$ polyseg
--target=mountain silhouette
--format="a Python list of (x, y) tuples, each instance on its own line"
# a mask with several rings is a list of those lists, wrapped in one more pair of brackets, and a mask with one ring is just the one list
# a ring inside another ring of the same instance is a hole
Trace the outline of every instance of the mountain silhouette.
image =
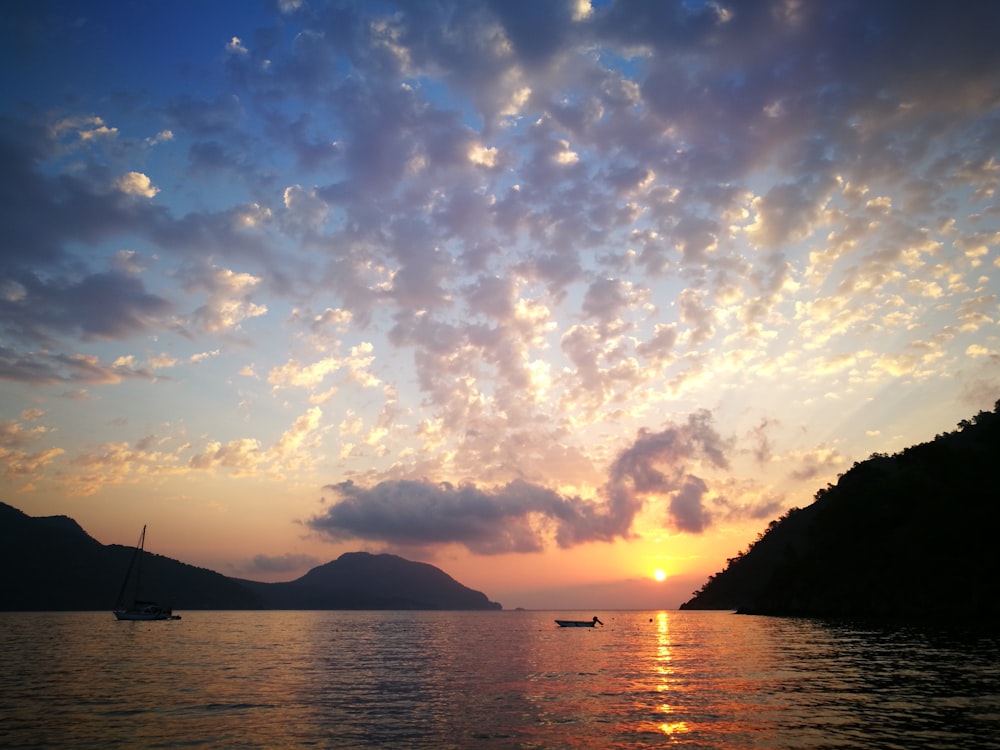
[(1000, 578), (1000, 548), (995, 537), (1000, 524), (1000, 400), (992, 413), (984, 411), (958, 424), (959, 429), (893, 455), (875, 454), (840, 476), (838, 482), (818, 491), (811, 506), (793, 509), (770, 525), (747, 550), (728, 560), (727, 567), (709, 579), (681, 609), (728, 609), (750, 614), (947, 621), (996, 625), (1000, 609), (996, 583)]
[[(489, 601), (484, 593), (467, 588), (436, 567), (387, 554), (347, 553), (292, 582), (264, 583), (229, 577), (146, 551), (142, 564), (143, 596), (175, 610), (221, 609), (365, 609), (500, 610), (502, 605)], [(32, 517), (0, 501), (0, 611), (39, 611), (110, 610), (114, 605), (134, 548), (120, 545), (104, 545), (87, 534), (76, 521), (65, 516)]]
[(342, 554), (338, 559), (312, 569), (299, 579), (286, 583), (241, 582), (274, 609), (411, 609), (456, 610), (502, 609), (500, 605), (489, 601), (485, 594), (465, 587), (436, 567), (425, 563), (413, 562), (391, 554), (371, 554), (362, 551)]

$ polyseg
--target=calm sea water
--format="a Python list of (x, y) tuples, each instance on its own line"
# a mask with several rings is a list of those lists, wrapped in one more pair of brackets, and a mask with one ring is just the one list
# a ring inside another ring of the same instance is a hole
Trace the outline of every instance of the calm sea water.
[(1000, 642), (994, 638), (946, 636), (916, 629), (864, 629), (806, 620), (739, 616), (723, 612), (601, 612), (604, 629), (558, 629), (553, 617), (589, 617), (595, 613), (497, 612), (185, 612), (181, 621), (143, 623), (117, 622), (109, 613), (0, 613), (0, 745), (7, 747), (620, 748), (647, 747), (722, 748), (1000, 748)]

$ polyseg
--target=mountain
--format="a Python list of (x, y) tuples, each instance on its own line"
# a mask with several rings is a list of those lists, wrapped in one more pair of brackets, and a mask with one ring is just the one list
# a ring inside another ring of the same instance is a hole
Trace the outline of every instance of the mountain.
[[(500, 604), (489, 601), (484, 594), (468, 588), (433, 566), (386, 554), (350, 553), (310, 571), (297, 580), (284, 583), (263, 583), (233, 578), (146, 551), (142, 564), (143, 596), (178, 610), (221, 609), (502, 609)], [(110, 610), (114, 605), (134, 548), (117, 545), (104, 545), (92, 538), (72, 519), (65, 516), (32, 517), (0, 501), (0, 611)]]
[(288, 609), (409, 609), (458, 610), (502, 609), (501, 605), (488, 600), (485, 594), (465, 587), (439, 569), (428, 564), (409, 561), (395, 555), (354, 552), (343, 554), (336, 560), (313, 569), (297, 580), (285, 583), (241, 582), (265, 601), (271, 608)]
[[(92, 538), (72, 519), (65, 516), (31, 517), (8, 505), (0, 503), (0, 611), (91, 610), (110, 609), (114, 606), (134, 548), (118, 545), (104, 545)], [(260, 598), (237, 581), (217, 573), (146, 552), (142, 565), (144, 591), (165, 605), (190, 609), (252, 609), (264, 606)]]
[(840, 476), (837, 484), (818, 491), (811, 506), (793, 509), (770, 525), (747, 550), (730, 559), (725, 570), (712, 576), (681, 609), (729, 609), (752, 614), (949, 621), (995, 624), (1000, 613), (996, 582), (1000, 577), (1000, 548), (995, 537), (1000, 526), (1000, 400), (994, 409), (959, 423), (959, 429), (893, 455), (875, 454)]

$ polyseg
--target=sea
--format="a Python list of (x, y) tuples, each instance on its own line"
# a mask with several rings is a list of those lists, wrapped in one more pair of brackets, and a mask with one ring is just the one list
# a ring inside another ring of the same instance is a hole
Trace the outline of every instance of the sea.
[[(117, 622), (111, 613), (0, 613), (0, 746), (22, 748), (765, 748), (771, 750), (799, 748), (1000, 748), (1000, 638), (969, 632), (687, 611), (547, 612), (280, 611), (250, 612), (190, 611), (179, 621)], [(604, 627), (560, 629), (554, 619), (589, 619), (599, 615)]]

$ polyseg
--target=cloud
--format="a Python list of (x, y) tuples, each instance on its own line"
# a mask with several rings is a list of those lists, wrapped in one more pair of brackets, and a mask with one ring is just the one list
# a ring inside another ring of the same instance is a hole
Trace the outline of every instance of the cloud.
[(705, 481), (687, 471), (702, 460), (714, 468), (728, 468), (727, 442), (713, 429), (709, 412), (692, 413), (686, 423), (670, 426), (659, 432), (641, 431), (635, 442), (616, 457), (598, 501), (563, 494), (519, 479), (493, 487), (422, 480), (386, 480), (368, 487), (347, 481), (325, 487), (335, 496), (324, 512), (309, 520), (307, 525), (334, 540), (360, 539), (404, 546), (460, 544), (477, 554), (540, 552), (552, 542), (563, 548), (594, 541), (609, 541), (630, 536), (634, 519), (647, 503), (664, 511), (670, 525), (680, 532), (701, 533), (712, 524), (713, 515), (704, 502), (709, 489)]
[(219, 356), (220, 352), (217, 348), (215, 350), (204, 352), (199, 352), (191, 355), (188, 359), (189, 362), (193, 364), (199, 364), (211, 358)]
[(197, 273), (189, 273), (185, 287), (188, 292), (207, 291), (205, 303), (194, 311), (191, 319), (197, 328), (208, 333), (221, 333), (238, 331), (244, 321), (265, 315), (268, 310), (266, 305), (253, 302), (251, 296), (254, 289), (262, 280), (253, 274), (237, 272), (229, 269), (212, 266)]
[(996, 359), (1000, 358), (1000, 354), (985, 347), (977, 344), (972, 344), (967, 347), (965, 353), (972, 358), (988, 358), (996, 360)]
[(258, 440), (254, 438), (238, 438), (224, 443), (212, 441), (199, 453), (190, 458), (189, 463), (190, 469), (203, 470), (218, 468), (229, 469), (234, 477), (251, 476), (257, 474), (264, 470), (269, 460), (267, 453), (263, 450)]
[(637, 353), (644, 357), (655, 360), (664, 360), (670, 357), (678, 338), (676, 324), (656, 324), (653, 336), (647, 341), (640, 343), (636, 348)]
[(617, 320), (620, 313), (636, 305), (646, 296), (643, 292), (630, 282), (617, 279), (609, 279), (605, 278), (593, 282), (586, 291), (582, 304), (582, 312), (588, 316), (597, 319), (603, 327), (611, 327)]
[(641, 431), (632, 445), (617, 457), (610, 470), (607, 491), (610, 515), (618, 520), (618, 528), (626, 530), (647, 499), (658, 501), (658, 505), (666, 498), (665, 516), (668, 524), (681, 531), (700, 533), (711, 523), (711, 515), (704, 505), (703, 499), (708, 487), (702, 479), (687, 471), (696, 462), (705, 461), (709, 466), (725, 469), (730, 465), (725, 454), (729, 444), (714, 429), (710, 412), (703, 410), (690, 415), (686, 423), (672, 425), (658, 432)]
[(151, 437), (137, 440), (133, 446), (126, 442), (105, 442), (95, 449), (72, 456), (68, 462), (74, 471), (64, 474), (63, 482), (69, 494), (87, 496), (95, 494), (106, 485), (135, 484), (144, 478), (159, 477), (184, 472), (175, 454), (153, 448)]
[(127, 195), (149, 198), (153, 198), (159, 191), (158, 187), (153, 186), (149, 177), (139, 172), (132, 171), (121, 176), (115, 180), (115, 186), (123, 193)]
[(826, 444), (821, 444), (811, 449), (790, 451), (783, 459), (795, 466), (790, 473), (793, 478), (800, 481), (812, 481), (829, 474), (835, 470), (844, 466), (847, 460), (836, 447)]
[[(111, 441), (76, 452), (54, 448), (49, 455), (36, 457), (47, 463), (66, 453), (58, 474), (65, 491), (73, 495), (94, 495), (107, 485), (136, 484), (148, 479), (180, 476), (194, 472), (221, 473), (233, 478), (252, 478), (283, 481), (289, 472), (313, 469), (314, 453), (324, 429), (321, 423), (322, 411), (314, 406), (295, 419), (274, 443), (267, 448), (258, 438), (250, 436), (237, 437), (225, 442), (203, 438), (192, 442), (184, 437), (183, 432), (162, 436), (148, 435), (133, 441)], [(27, 436), (23, 429), (8, 427), (6, 435), (0, 422), (0, 451), (8, 447), (24, 451), (13, 443), (23, 444)], [(32, 431), (40, 434), (43, 428), (37, 427)]]
[(773, 456), (774, 445), (772, 440), (768, 434), (769, 430), (777, 425), (777, 421), (769, 418), (762, 418), (759, 423), (752, 428), (747, 436), (748, 440), (751, 444), (751, 451), (758, 464), (765, 464), (770, 462)]
[[(478, 554), (497, 554), (511, 552), (537, 552), (545, 547), (545, 526), (555, 524), (558, 528), (580, 516), (585, 506), (579, 498), (565, 498), (550, 490), (520, 481), (491, 489), (484, 489), (469, 485), (403, 480), (382, 482), (366, 489), (349, 481), (326, 487), (338, 498), (320, 515), (308, 521), (311, 527), (334, 539), (360, 538), (400, 545), (420, 545), (459, 543)], [(533, 523), (534, 517), (539, 519), (541, 528)]]
[[(4, 236), (5, 275), (18, 270), (37, 268), (40, 264), (50, 270), (50, 265), (67, 259), (71, 254), (67, 246), (77, 241), (90, 245), (112, 235), (153, 223), (154, 217), (160, 210), (147, 201), (135, 201), (117, 188), (108, 190), (114, 182), (104, 167), (64, 171), (53, 174), (42, 169), (49, 162), (58, 160), (67, 150), (74, 153), (78, 145), (66, 146), (59, 140), (65, 121), (50, 129), (41, 121), (4, 118), (0, 122), (0, 157), (6, 167), (0, 186), (0, 236)], [(123, 187), (133, 190), (141, 188), (135, 179), (125, 175)]]
[(678, 301), (680, 309), (680, 320), (690, 326), (684, 334), (690, 346), (695, 347), (715, 336), (715, 310), (705, 304), (704, 295), (693, 289), (689, 288), (683, 290), (679, 296)]
[(90, 274), (78, 279), (42, 279), (32, 276), (21, 276), (17, 294), (0, 300), (0, 328), (18, 340), (50, 342), (53, 335), (78, 333), (85, 339), (120, 339), (154, 327), (171, 308), (170, 303), (162, 297), (147, 291), (141, 279), (133, 275), (113, 270), (107, 272)]
[(313, 331), (321, 331), (327, 327), (331, 327), (339, 331), (345, 330), (350, 323), (353, 317), (348, 310), (326, 308), (321, 314), (315, 316), (310, 324)]
[(18, 491), (23, 492), (33, 489), (36, 483), (44, 476), (46, 467), (65, 452), (60, 448), (45, 447), (35, 450), (36, 444), (42, 443), (48, 429), (41, 425), (26, 427), (24, 422), (36, 421), (45, 415), (37, 410), (26, 410), (21, 414), (22, 422), (11, 420), (0, 421), (0, 462), (3, 466), (3, 476), (8, 480), (20, 484)]
[(752, 241), (766, 247), (775, 247), (806, 238), (813, 230), (813, 226), (821, 214), (822, 203), (826, 198), (822, 196), (819, 203), (815, 197), (807, 194), (799, 185), (783, 184), (771, 188), (765, 196), (754, 199), (751, 205), (756, 214), (756, 220), (745, 230)]
[(371, 366), (374, 361), (371, 343), (363, 342), (351, 348), (347, 357), (330, 356), (309, 364), (303, 364), (294, 359), (275, 367), (269, 372), (267, 380), (277, 390), (283, 388), (300, 388), (309, 391), (312, 398), (321, 400), (331, 396), (337, 387), (332, 385), (324, 394), (318, 391), (330, 375), (341, 374), (341, 380), (353, 383), (364, 388), (375, 388), (381, 384), (381, 380), (372, 373)]
[(703, 479), (689, 474), (680, 488), (675, 491), (669, 502), (668, 511), (669, 516), (675, 528), (682, 532), (701, 533), (710, 525), (712, 519), (711, 514), (704, 504), (704, 497), (708, 491), (708, 487)]
[(70, 133), (81, 141), (85, 141), (104, 136), (115, 137), (118, 133), (118, 128), (109, 127), (101, 117), (95, 116), (74, 116), (62, 119), (53, 124), (50, 133), (56, 137), (62, 137), (68, 133)]
[(147, 144), (152, 146), (171, 141), (174, 137), (173, 132), (168, 129), (166, 129), (159, 132), (155, 135), (146, 139)]
[(134, 368), (130, 363), (106, 365), (101, 363), (98, 357), (83, 354), (65, 355), (42, 350), (27, 353), (0, 346), (0, 380), (47, 385), (62, 383), (81, 383), (91, 385), (101, 385), (116, 384), (127, 378), (151, 379), (152, 371)]
[(239, 37), (234, 36), (225, 46), (227, 53), (239, 55), (245, 55), (249, 52)]
[(323, 381), (329, 374), (337, 371), (344, 365), (338, 358), (328, 357), (308, 365), (303, 365), (295, 360), (291, 360), (284, 364), (273, 369), (268, 376), (268, 381), (276, 388), (298, 387), (313, 390), (320, 386)]
[(285, 461), (284, 468), (289, 468), (303, 464), (306, 456), (310, 455), (308, 449), (315, 447), (317, 435), (323, 413), (319, 407), (312, 407), (295, 421), (289, 429), (284, 432), (271, 451)]
[(149, 357), (148, 364), (151, 370), (169, 369), (174, 367), (178, 364), (178, 360), (174, 357), (166, 353), (161, 353)]
[(297, 184), (285, 188), (283, 198), (288, 226), (295, 232), (303, 231), (318, 232), (321, 228), (329, 213), (329, 206), (317, 193), (316, 189), (306, 190)]

